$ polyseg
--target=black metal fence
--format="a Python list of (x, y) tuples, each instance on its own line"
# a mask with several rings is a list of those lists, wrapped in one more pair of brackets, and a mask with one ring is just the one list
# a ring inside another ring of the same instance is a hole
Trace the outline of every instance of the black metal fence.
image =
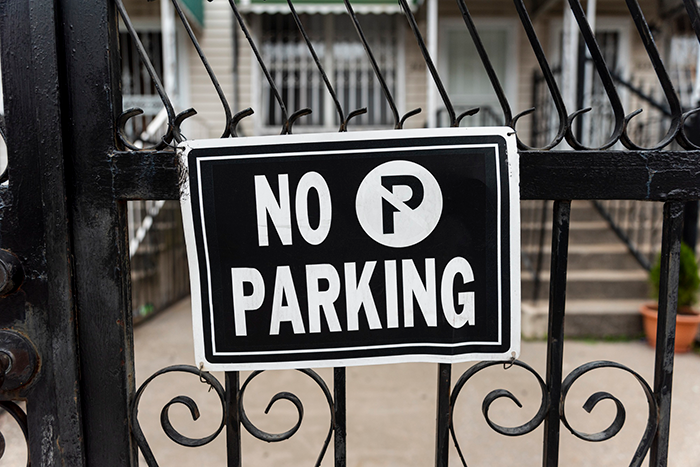
[[(136, 464), (136, 445), (152, 467), (158, 463), (138, 425), (139, 396), (152, 380), (166, 373), (193, 374), (211, 387), (221, 401), (223, 417), (212, 435), (195, 439), (176, 431), (169, 418), (169, 407), (181, 403), (197, 415), (196, 404), (185, 395), (174, 398), (162, 409), (161, 424), (173, 442), (186, 446), (202, 446), (225, 433), (229, 466), (242, 465), (241, 430), (272, 443), (294, 435), (295, 429), (280, 436), (262, 431), (249, 422), (241, 401), (256, 371), (243, 382), (237, 372), (226, 373), (222, 382), (192, 366), (181, 365), (160, 369), (137, 390), (134, 386), (125, 201), (140, 199), (178, 199), (181, 175), (174, 146), (183, 140), (181, 123), (196, 112), (192, 109), (176, 112), (120, 0), (84, 3), (68, 0), (27, 5), (22, 2), (0, 3), (3, 73), (10, 163), (9, 184), (0, 186), (2, 205), (2, 248), (12, 250), (32, 273), (25, 280), (22, 293), (3, 298), (9, 316), (2, 323), (21, 329), (30, 338), (42, 359), (41, 377), (10, 392), (3, 388), (3, 399), (28, 399), (28, 417), (12, 402), (2, 402), (29, 435), (30, 459), (36, 466), (62, 462), (68, 465), (128, 466)], [(700, 197), (700, 148), (691, 142), (683, 127), (689, 112), (683, 112), (639, 4), (634, 0), (626, 3), (669, 104), (671, 122), (661, 140), (645, 148), (634, 142), (627, 131), (637, 112), (627, 113), (579, 0), (568, 0), (614, 115), (612, 133), (598, 147), (590, 147), (572, 131), (585, 109), (567, 109), (524, 1), (514, 0), (514, 7), (532, 49), (554, 106), (555, 132), (535, 148), (519, 140), (522, 200), (553, 200), (547, 368), (542, 376), (521, 360), (508, 363), (528, 371), (541, 387), (541, 406), (530, 420), (517, 427), (501, 427), (489, 417), (489, 407), (501, 397), (519, 403), (511, 392), (495, 388), (483, 401), (484, 418), (493, 430), (507, 436), (520, 436), (543, 426), (543, 466), (558, 466), (560, 433), (563, 426), (582, 440), (597, 442), (615, 437), (624, 423), (624, 408), (615, 396), (603, 390), (588, 398), (587, 408), (607, 398), (618, 408), (611, 426), (595, 434), (580, 433), (570, 425), (563, 410), (568, 392), (581, 376), (599, 368), (611, 368), (634, 375), (646, 395), (648, 417), (639, 446), (630, 455), (630, 465), (639, 466), (647, 456), (652, 466), (666, 465), (668, 456), (679, 258), (684, 202)], [(571, 199), (627, 199), (663, 201), (662, 266), (654, 381), (647, 382), (634, 370), (610, 361), (593, 361), (564, 374), (563, 356), (569, 222)], [(167, 112), (167, 130), (153, 147), (142, 149), (128, 138), (128, 121), (141, 113), (137, 108), (120, 112), (117, 13), (125, 24)], [(476, 373), (502, 363), (486, 362), (469, 367), (453, 385), (450, 364), (437, 366), (436, 466), (448, 466), (450, 436), (462, 455), (455, 437), (453, 410), (462, 390)], [(331, 447), (335, 466), (346, 466), (346, 369), (335, 367), (332, 382), (326, 382), (311, 370), (299, 370), (320, 386), (331, 413), (331, 422), (317, 466)], [(468, 121), (478, 108), (457, 113), (425, 45), (416, 17), (405, 0), (398, 1), (446, 110), (450, 127)], [(455, 0), (502, 108), (503, 124), (516, 128), (529, 109), (514, 115), (464, 0)], [(281, 133), (291, 133), (295, 122), (312, 109), (288, 109), (234, 0), (228, 1), (232, 11), (272, 91), (283, 121)], [(221, 137), (236, 137), (239, 122), (254, 111), (231, 108), (177, 0), (172, 0), (179, 18), (187, 31), (220, 98), (226, 120)], [(364, 36), (361, 19), (347, 0), (344, 5), (364, 46), (398, 130), (419, 110), (399, 110)], [(352, 119), (367, 109), (344, 109), (311, 44), (307, 43), (339, 117), (339, 131), (352, 130)], [(694, 0), (683, 0), (691, 23), (700, 39), (700, 12)], [(28, 242), (46, 246), (50, 260), (38, 260)], [(308, 36), (291, 0), (287, 2), (302, 37)], [(37, 172), (41, 175), (38, 188), (22, 182)], [(30, 208), (32, 221), (43, 220), (47, 235), (27, 221)], [(298, 396), (283, 392), (277, 396), (297, 405)], [(553, 150), (564, 140), (573, 150)], [(676, 142), (682, 150), (658, 151)], [(26, 318), (27, 309), (42, 311)], [(8, 362), (0, 357), (0, 364), (9, 371)], [(26, 109), (37, 109), (41, 119)], [(40, 195), (64, 193), (65, 197)], [(40, 144), (35, 135), (45, 135)], [(21, 206), (11, 200), (26, 200)]]
[[(592, 362), (577, 369), (564, 379), (561, 366), (568, 226), (570, 202), (557, 200), (554, 205), (554, 224), (552, 244), (552, 282), (550, 292), (550, 326), (547, 375), (544, 380), (526, 364), (518, 361), (512, 363), (531, 372), (540, 383), (542, 391), (542, 403), (539, 411), (528, 423), (514, 428), (499, 427), (488, 419), (488, 406), (499, 397), (513, 397), (508, 393), (494, 391), (484, 402), (484, 413), (491, 427), (501, 434), (513, 436), (529, 433), (541, 424), (545, 425), (545, 465), (556, 465), (559, 431), (562, 424), (578, 436), (589, 441), (608, 439), (618, 432), (624, 422), (619, 415), (608, 429), (594, 435), (588, 435), (572, 430), (560, 409), (570, 386), (583, 374), (600, 367), (613, 367), (632, 373), (639, 381), (647, 395), (650, 417), (643, 437), (630, 465), (638, 465), (651, 449), (652, 462), (664, 463), (657, 456), (665, 457), (663, 444), (668, 430), (657, 416), (658, 409), (667, 403), (633, 370), (610, 362)], [(581, 141), (573, 130), (578, 111), (570, 116), (565, 108), (556, 83), (530, 21), (524, 4), (516, 0), (515, 6), (541, 67), (541, 71), (556, 113), (545, 120), (555, 123), (556, 130), (545, 137), (532, 138), (545, 150), (554, 148), (564, 140), (574, 149), (604, 151), (618, 144), (629, 150), (643, 151), (627, 133), (628, 123), (634, 115), (626, 116), (611, 76), (578, 2), (572, 1), (571, 6), (597, 69), (602, 86), (612, 105), (612, 135), (596, 149), (587, 146), (588, 137)], [(293, 430), (282, 436), (264, 432), (249, 421), (240, 402), (250, 381), (260, 373), (254, 372), (240, 387), (237, 373), (227, 374), (225, 388), (210, 376), (203, 376), (221, 398), (225, 416), (216, 433), (203, 440), (188, 439), (178, 434), (168, 422), (162, 426), (171, 438), (184, 445), (198, 445), (208, 441), (227, 428), (231, 465), (238, 465), (242, 462), (239, 444), (241, 427), (259, 439), (267, 442), (278, 441), (293, 435)], [(450, 365), (440, 365), (439, 371), (437, 439), (436, 465), (447, 465), (448, 430), (452, 435), (462, 462), (467, 465), (454, 434), (452, 411), (462, 388), (474, 374), (495, 363), (484, 363), (473, 366), (452, 386)], [(345, 369), (337, 368), (334, 373), (332, 392), (318, 375), (310, 370), (303, 371), (322, 388), (333, 416), (326, 440), (317, 462), (319, 466), (333, 437), (335, 441), (335, 465), (345, 465)], [(403, 0), (399, 1), (444, 105), (445, 124), (455, 126), (477, 113), (479, 109), (467, 109), (457, 114), (426, 48), (424, 39), (409, 5)], [(312, 111), (307, 108), (289, 111), (249, 32), (244, 19), (234, 2), (229, 2), (234, 14), (255, 55), (283, 116), (282, 133), (291, 133), (294, 122)], [(482, 44), (466, 3), (458, 0), (458, 5), (500, 102), (504, 118), (502, 123), (516, 127), (517, 122), (526, 112), (513, 117), (510, 106)], [(288, 5), (301, 35), (304, 39), (332, 98), (341, 123), (339, 131), (347, 131), (352, 117), (365, 112), (364, 108), (348, 112), (343, 108), (291, 0)], [(354, 14), (351, 4), (346, 0), (345, 5), (366, 51), (393, 114), (395, 128), (400, 129), (406, 119), (417, 111), (412, 111), (401, 117), (394, 98), (386, 84), (362, 30), (360, 17)], [(668, 93), (673, 113), (667, 134), (653, 149), (663, 148), (676, 141), (688, 149), (694, 148), (683, 131), (684, 116), (673, 92)], [(226, 128), (223, 136), (235, 136), (238, 122), (252, 112), (248, 109), (232, 115), (222, 96), (226, 115)], [(170, 130), (155, 150), (180, 141), (178, 126), (188, 111), (178, 117), (172, 112)], [(630, 0), (628, 5), (641, 35), (652, 36), (637, 3)], [(158, 465), (137, 425), (135, 432), (137, 442), (150, 465)], [(652, 63), (660, 63), (659, 53), (652, 41), (647, 50)], [(661, 66), (657, 72), (663, 86), (672, 90), (670, 80)], [(180, 371), (197, 373), (196, 369), (189, 367), (173, 367), (161, 372)], [(138, 395), (150, 383), (150, 378), (138, 391), (134, 409), (138, 408)], [(122, 19), (128, 24), (128, 16), (119, 1)], [(674, 205), (668, 204), (666, 215), (670, 222)], [(541, 267), (541, 254), (539, 260), (535, 257), (534, 271)], [(520, 150), (533, 149), (519, 140)], [(220, 90), (212, 72), (208, 69), (215, 87)], [(283, 396), (296, 404), (296, 395)], [(187, 19), (180, 12), (180, 18), (187, 29)], [(541, 244), (544, 240), (542, 231), (536, 241)], [(191, 36), (196, 48), (202, 54), (196, 39)], [(673, 331), (663, 337), (672, 340)], [(660, 378), (663, 364), (656, 371)], [(123, 119), (131, 113), (126, 110)], [(170, 105), (164, 97), (166, 108)], [(601, 398), (613, 397), (607, 394)]]

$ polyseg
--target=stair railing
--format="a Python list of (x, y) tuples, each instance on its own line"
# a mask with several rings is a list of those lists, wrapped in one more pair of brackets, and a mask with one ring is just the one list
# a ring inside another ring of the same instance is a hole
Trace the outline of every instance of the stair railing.
[[(592, 204), (643, 269), (649, 270), (656, 258), (661, 246), (663, 215), (661, 204), (630, 200), (593, 200)], [(667, 105), (655, 97), (650, 87), (626, 79), (617, 72), (610, 72), (617, 87), (627, 93), (630, 98), (636, 100), (634, 107), (644, 106), (645, 111), (630, 121), (629, 135), (637, 144), (644, 145), (657, 141), (667, 127), (672, 114)], [(533, 277), (533, 301), (538, 298), (541, 281), (542, 263), (541, 259), (545, 246), (538, 238), (544, 238), (544, 229), (548, 220), (544, 211), (538, 226), (535, 222), (523, 223), (529, 226), (530, 232), (523, 231), (523, 266)], [(534, 114), (531, 135), (534, 143), (547, 140), (556, 132), (554, 110), (547, 97), (542, 76), (536, 73), (533, 79), (533, 107), (543, 110)], [(693, 93), (691, 88), (681, 90), (681, 96), (689, 96)], [(560, 76), (562, 70), (556, 67), (553, 72), (556, 77)], [(697, 215), (689, 215), (687, 219), (696, 219), (693, 224), (697, 224)], [(686, 123), (686, 128), (695, 123), (691, 118)], [(676, 142), (667, 149), (677, 149)], [(599, 126), (606, 127), (606, 122), (602, 122)], [(697, 204), (691, 207), (697, 211)], [(604, 120), (606, 115), (600, 114)], [(691, 234), (689, 238), (697, 237)], [(692, 131), (686, 133), (693, 135)]]
[[(593, 205), (633, 256), (642, 268), (649, 270), (660, 250), (661, 246), (663, 216), (661, 204), (627, 200), (593, 200)], [(634, 126), (628, 132), (638, 143), (643, 145), (650, 141), (656, 141), (667, 127), (672, 114), (667, 105), (655, 97), (653, 91), (642, 84), (626, 79), (616, 72), (611, 73), (616, 85), (627, 92), (647, 111), (631, 121)], [(691, 95), (692, 88), (681, 90), (681, 95)], [(690, 120), (685, 123), (687, 130), (694, 121)], [(668, 149), (677, 149), (674, 144)], [(686, 134), (693, 134), (690, 130)]]

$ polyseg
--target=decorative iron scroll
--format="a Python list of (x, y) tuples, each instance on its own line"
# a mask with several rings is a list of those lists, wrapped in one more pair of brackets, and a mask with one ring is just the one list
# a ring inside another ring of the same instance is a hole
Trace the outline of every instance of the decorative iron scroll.
[[(190, 396), (180, 395), (173, 398), (161, 409), (160, 421), (162, 429), (171, 440), (184, 447), (199, 447), (208, 444), (219, 436), (226, 425), (226, 421), (231, 419), (231, 411), (237, 411), (237, 417), (248, 432), (257, 439), (270, 443), (285, 441), (295, 435), (303, 423), (304, 409), (301, 399), (293, 393), (284, 391), (275, 394), (269, 402), (264, 412), (269, 413), (275, 403), (281, 400), (286, 400), (292, 403), (297, 410), (298, 420), (292, 428), (282, 433), (269, 433), (260, 429), (251, 422), (246, 413), (244, 402), (246, 390), (251, 382), (264, 371), (256, 371), (251, 373), (240, 388), (224, 388), (215, 376), (190, 365), (174, 365), (159, 370), (146, 380), (138, 389), (132, 403), (132, 434), (149, 467), (159, 467), (139, 422), (139, 406), (142, 395), (151, 382), (160, 376), (169, 373), (187, 373), (198, 376), (201, 382), (207, 385), (216, 392), (221, 404), (222, 416), (219, 426), (212, 434), (202, 438), (190, 438), (180, 434), (170, 421), (169, 412), (170, 407), (176, 404), (181, 404), (188, 408), (194, 421), (199, 419), (200, 413), (196, 403)], [(319, 467), (326, 453), (336, 426), (333, 396), (323, 378), (312, 370), (304, 369), (298, 371), (307, 376), (322, 390), (330, 413), (330, 426), (315, 465)], [(238, 400), (238, 405), (227, 405), (226, 391), (238, 391), (238, 398), (230, 397), (230, 400)]]
[[(584, 364), (573, 370), (564, 380), (561, 387), (561, 401), (551, 401), (549, 390), (545, 382), (533, 368), (521, 361), (516, 360), (503, 366), (516, 366), (524, 369), (536, 378), (542, 394), (540, 406), (536, 414), (528, 421), (520, 426), (512, 427), (501, 426), (490, 419), (489, 410), (493, 402), (501, 398), (509, 399), (522, 409), (522, 404), (510, 391), (503, 389), (496, 389), (487, 394), (482, 404), (482, 413), (487, 423), (495, 432), (507, 436), (520, 436), (530, 433), (541, 425), (553, 403), (557, 405), (562, 424), (575, 436), (585, 441), (594, 442), (606, 441), (617, 435), (624, 426), (626, 412), (623, 403), (613, 395), (604, 391), (596, 392), (587, 399), (582, 407), (590, 414), (597, 404), (604, 400), (612, 400), (616, 406), (616, 416), (609, 427), (597, 433), (585, 433), (575, 430), (567, 420), (565, 408), (567, 395), (574, 383), (582, 376), (591, 371), (602, 368), (610, 368), (622, 370), (633, 375), (643, 389), (648, 405), (648, 420), (642, 437), (630, 463), (630, 467), (639, 467), (650, 449), (659, 421), (659, 413), (653, 391), (645, 380), (638, 373), (623, 365), (609, 361), (596, 361)], [(462, 464), (467, 467), (467, 463), (455, 432), (454, 421), (454, 409), (460, 394), (465, 385), (472, 377), (487, 368), (502, 364), (498, 362), (481, 362), (467, 369), (460, 377), (453, 389), (450, 399), (450, 433)]]
[[(180, 131), (180, 123), (197, 112), (193, 109), (189, 109), (179, 114), (175, 114), (174, 108), (152, 63), (130, 19), (122, 0), (115, 0), (116, 5), (123, 21), (137, 48), (139, 56), (146, 69), (167, 112), (168, 128), (166, 133), (158, 144), (152, 147), (144, 148), (147, 150), (161, 150), (167, 147), (174, 141), (178, 143), (183, 140)], [(136, 108), (132, 108), (124, 111), (119, 117), (117, 122), (118, 136), (122, 144), (126, 147), (132, 150), (140, 150), (140, 148), (127, 139), (125, 127), (127, 121), (131, 118), (142, 114), (144, 110)]]
[(197, 447), (206, 445), (215, 439), (221, 432), (225, 425), (227, 410), (225, 400), (225, 391), (222, 385), (214, 376), (191, 365), (174, 365), (159, 370), (146, 380), (139, 388), (135, 394), (131, 407), (132, 415), (132, 434), (144, 457), (149, 467), (157, 467), (158, 464), (142, 430), (138, 419), (140, 399), (148, 385), (159, 376), (169, 373), (187, 373), (198, 376), (202, 382), (209, 385), (216, 393), (220, 400), (222, 409), (222, 419), (217, 429), (209, 436), (195, 439), (184, 436), (175, 429), (170, 421), (169, 414), (170, 407), (175, 404), (181, 404), (188, 408), (192, 417), (196, 421), (200, 416), (198, 406), (192, 398), (184, 395), (177, 396), (170, 400), (163, 408), (160, 416), (161, 426), (168, 437), (179, 445), (187, 447)]
[(617, 409), (615, 418), (608, 428), (600, 432), (591, 434), (579, 432), (570, 426), (565, 413), (565, 405), (568, 392), (577, 379), (587, 373), (596, 369), (605, 368), (619, 369), (627, 372), (634, 376), (644, 391), (648, 406), (648, 420), (641, 440), (630, 463), (630, 467), (636, 467), (640, 466), (650, 448), (659, 423), (659, 414), (653, 391), (645, 380), (636, 372), (621, 364), (609, 361), (595, 361), (580, 366), (571, 372), (565, 379), (562, 385), (562, 399), (560, 405), (560, 415), (562, 423), (577, 437), (585, 441), (598, 442), (605, 441), (617, 435), (625, 423), (625, 409), (621, 401), (608, 392), (598, 392), (590, 396), (582, 407), (590, 414), (597, 403), (603, 400), (612, 400), (615, 404)]
[(399, 114), (393, 97), (380, 70), (376, 60), (362, 29), (358, 19), (349, 0), (343, 0), (347, 11), (353, 22), (353, 25), (363, 45), (365, 51), (372, 66), (374, 72), (392, 112), (394, 119), (394, 129), (401, 129), (406, 120), (412, 116), (416, 115), (421, 112), (420, 108), (414, 109), (408, 112), (399, 118)]
[[(239, 411), (242, 424), (251, 435), (260, 440), (268, 442), (278, 442), (286, 440), (295, 435), (301, 426), (304, 415), (304, 411), (302, 401), (296, 395), (289, 392), (280, 392), (274, 395), (269, 402), (265, 410), (265, 414), (269, 413), (273, 405), (280, 400), (286, 400), (292, 403), (297, 409), (298, 419), (296, 423), (292, 428), (285, 432), (276, 434), (263, 431), (254, 425), (247, 416), (244, 405), (244, 398), (245, 392), (250, 382), (265, 371), (256, 371), (250, 374), (240, 389), (239, 398)], [(335, 426), (335, 417), (333, 396), (325, 382), (317, 373), (312, 370), (307, 369), (297, 370), (312, 379), (319, 387), (323, 392), (330, 411), (330, 425), (321, 450), (314, 466), (319, 467), (324, 457), (331, 440)]]
[(311, 54), (326, 87), (333, 101), (339, 117), (340, 125), (339, 131), (342, 132), (346, 131), (349, 120), (367, 112), (367, 108), (365, 107), (351, 111), (347, 118), (344, 113), (335, 91), (323, 67), (309, 38), (295, 9), (291, 0), (287, 0), (290, 11), (299, 30)]
[[(507, 436), (520, 436), (532, 432), (543, 422), (547, 410), (550, 404), (549, 395), (546, 384), (535, 370), (525, 363), (515, 359), (511, 364), (524, 369), (536, 378), (542, 393), (540, 408), (530, 421), (516, 427), (505, 427), (497, 424), (490, 419), (488, 414), (492, 403), (498, 399), (505, 398), (512, 400), (518, 407), (522, 408), (521, 402), (509, 391), (502, 389), (493, 390), (487, 395), (482, 404), (482, 412), (487, 423), (494, 431)], [(503, 364), (499, 362), (482, 362), (474, 365), (463, 373), (453, 388), (450, 400), (450, 432), (452, 439), (463, 465), (468, 466), (455, 433), (454, 422), (454, 409), (458, 398), (464, 386), (474, 375), (487, 368)]]

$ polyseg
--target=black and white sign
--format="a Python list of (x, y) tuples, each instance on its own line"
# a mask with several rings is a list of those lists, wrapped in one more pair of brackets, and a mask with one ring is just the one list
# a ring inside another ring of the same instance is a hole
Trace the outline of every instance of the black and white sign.
[(456, 362), (470, 360), (509, 360), (520, 352), (520, 282), (518, 158), (512, 129), (499, 127), (360, 132), (187, 141), (181, 158), (189, 171), (182, 200), (191, 282), (196, 362), (209, 370), (232, 370), (337, 366), (400, 362)]

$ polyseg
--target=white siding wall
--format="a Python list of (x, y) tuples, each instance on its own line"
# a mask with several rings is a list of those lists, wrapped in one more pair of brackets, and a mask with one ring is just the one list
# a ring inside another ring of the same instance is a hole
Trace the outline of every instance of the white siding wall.
[[(237, 37), (238, 69), (238, 82), (239, 96), (238, 111), (248, 108), (251, 108), (257, 113), (252, 116), (246, 118), (241, 121), (239, 134), (244, 135), (254, 135), (254, 123), (263, 111), (257, 102), (257, 98), (253, 96), (253, 78), (262, 79), (262, 75), (259, 71), (259, 66), (251, 49), (237, 22), (235, 22), (235, 29)], [(248, 28), (253, 26), (248, 22)]]
[[(233, 115), (240, 109), (233, 108), (234, 103), (232, 33), (233, 16), (228, 2), (224, 1), (204, 2), (205, 10), (205, 29), (197, 36), (200, 44), (227, 98)], [(189, 138), (219, 137), (225, 129), (225, 114), (221, 103), (201, 61), (194, 48), (190, 46), (189, 53), (190, 87), (190, 105), (196, 109), (198, 114), (190, 118), (195, 133), (185, 135)]]
[[(426, 65), (413, 33), (406, 24), (406, 29), (404, 35), (404, 41), (406, 60), (406, 102), (404, 107), (401, 102), (397, 104), (404, 115), (407, 112), (416, 108), (421, 108), (422, 112), (410, 118), (406, 121), (405, 128), (422, 128), (426, 126), (428, 113), (427, 104), (427, 87), (428, 83), (433, 86), (433, 82), (428, 78)], [(426, 24), (423, 13), (419, 19), (419, 27), (424, 34)]]

